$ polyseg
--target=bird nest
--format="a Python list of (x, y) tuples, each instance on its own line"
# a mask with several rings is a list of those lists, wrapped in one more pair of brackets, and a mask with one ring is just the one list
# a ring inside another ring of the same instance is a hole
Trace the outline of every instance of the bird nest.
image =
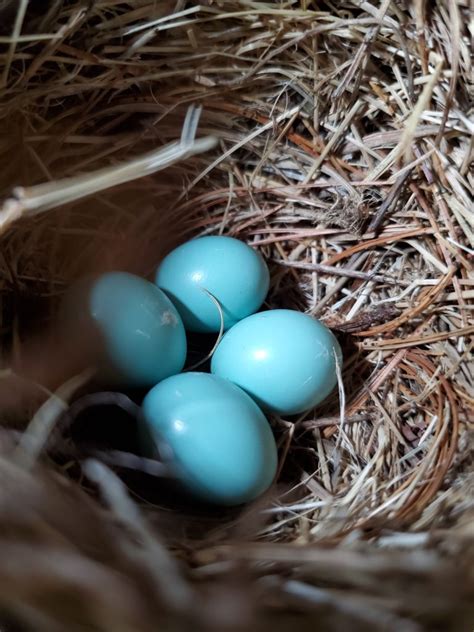
[[(3, 370), (0, 379), (0, 630), (78, 630), (131, 631), (198, 629), (300, 630), (472, 630), (474, 536), (471, 520), (474, 481), (469, 443), (469, 413), (473, 404), (472, 354), (473, 308), (472, 122), (469, 118), (468, 2), (347, 1), (341, 2), (164, 1), (0, 1), (1, 312)], [(345, 354), (337, 392), (318, 408), (298, 418), (271, 417), (280, 455), (278, 480), (268, 496), (236, 513), (179, 505), (160, 496), (160, 484), (139, 455), (113, 445), (98, 451), (60, 423), (65, 408), (88, 384), (75, 344), (55, 340), (54, 314), (61, 295), (75, 278), (107, 269), (126, 269), (148, 277), (163, 254), (183, 239), (202, 234), (225, 234), (240, 238), (260, 250), (271, 268), (272, 283), (266, 306), (295, 308), (319, 318), (336, 333)]]

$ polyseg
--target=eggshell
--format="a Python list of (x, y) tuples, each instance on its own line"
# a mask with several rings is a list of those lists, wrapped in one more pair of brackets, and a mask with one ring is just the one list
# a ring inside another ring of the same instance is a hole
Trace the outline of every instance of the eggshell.
[(112, 271), (104, 274), (95, 279), (80, 284), (78, 290), (71, 292), (67, 300), (66, 320), (70, 333), (74, 335), (74, 323), (83, 336), (85, 330), (89, 338), (93, 335), (96, 342), (95, 353), (100, 377), (112, 382), (135, 387), (150, 387), (165, 378), (182, 370), (186, 357), (186, 336), (181, 317), (168, 297), (154, 284), (138, 276), (126, 272)]
[(337, 384), (336, 362), (342, 365), (342, 353), (338, 342), (330, 330), (319, 321), (303, 313), (291, 310), (277, 309), (252, 315), (238, 323), (225, 334), (213, 356), (211, 366), (212, 373), (230, 380), (248, 392), (263, 409), (281, 414), (291, 415), (303, 412), (322, 402), (331, 392)]
[(190, 372), (168, 378), (153, 388), (145, 398), (142, 406), (145, 435), (153, 437), (163, 460), (170, 465), (181, 482), (187, 489), (202, 500), (223, 505), (236, 505), (250, 501), (262, 494), (272, 483), (277, 469), (277, 453), (275, 441), (269, 424), (261, 410), (249, 396), (238, 387), (226, 380), (210, 374)]
[(219, 302), (223, 311), (225, 329), (258, 310), (265, 299), (269, 286), (269, 272), (263, 258), (254, 250), (242, 241), (224, 236), (208, 236), (186, 242), (167, 255), (156, 272), (156, 283), (173, 301), (182, 317), (186, 329), (195, 332), (219, 332), (221, 321), (219, 311), (215, 303), (206, 291), (211, 293)]

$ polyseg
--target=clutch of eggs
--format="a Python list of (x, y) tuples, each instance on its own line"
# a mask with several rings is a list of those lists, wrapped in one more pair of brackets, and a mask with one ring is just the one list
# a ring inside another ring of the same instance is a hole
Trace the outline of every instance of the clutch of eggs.
[[(262, 257), (245, 243), (229, 237), (203, 237), (183, 244), (167, 255), (156, 271), (155, 284), (127, 272), (109, 272), (84, 284), (65, 301), (68, 327), (81, 324), (96, 341), (97, 364), (101, 378), (124, 386), (151, 388), (142, 405), (141, 426), (148, 448), (155, 446), (184, 486), (200, 499), (224, 505), (234, 505), (253, 500), (271, 485), (277, 468), (277, 451), (271, 429), (262, 410), (283, 415), (299, 414), (321, 403), (337, 385), (337, 367), (343, 362), (340, 346), (328, 328), (310, 316), (293, 310), (279, 309), (256, 313), (263, 303), (269, 288), (269, 271)], [(212, 358), (211, 373), (182, 373), (187, 351), (185, 330), (204, 333), (220, 331), (222, 317), (226, 332)]]

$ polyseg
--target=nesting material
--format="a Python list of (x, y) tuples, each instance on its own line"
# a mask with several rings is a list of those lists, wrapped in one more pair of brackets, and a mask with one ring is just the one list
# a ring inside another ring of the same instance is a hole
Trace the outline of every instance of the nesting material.
[[(204, 628), (313, 629), (316, 616), (325, 630), (462, 630), (473, 614), (473, 481), (469, 422), (473, 404), (473, 300), (472, 127), (468, 82), (471, 73), (467, 2), (266, 2), (100, 1), (0, 2), (0, 265), (2, 354), (0, 440), (0, 628), (25, 620), (34, 630), (155, 630), (158, 622), (174, 631), (199, 620)], [(272, 495), (236, 516), (181, 516), (145, 501), (136, 488), (130, 497), (120, 477), (125, 469), (152, 471), (145, 459), (111, 452), (89, 457), (55, 425), (88, 374), (77, 374), (79, 355), (56, 347), (42, 332), (53, 329), (57, 301), (72, 281), (88, 273), (116, 268), (149, 276), (160, 258), (186, 237), (213, 234), (236, 236), (257, 248), (269, 264), (272, 280), (267, 306), (293, 308), (318, 317), (340, 338), (345, 362), (339, 369), (339, 389), (322, 406), (296, 419), (271, 417), (280, 450), (279, 482)]]

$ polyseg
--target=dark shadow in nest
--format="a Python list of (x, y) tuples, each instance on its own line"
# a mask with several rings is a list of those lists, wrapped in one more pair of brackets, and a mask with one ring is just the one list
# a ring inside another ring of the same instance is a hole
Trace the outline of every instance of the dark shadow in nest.
[[(42, 337), (50, 324), (52, 315), (55, 310), (56, 299), (52, 285), (39, 281), (26, 285), (12, 276), (11, 280), (6, 281), (2, 292), (3, 298), (0, 306), (2, 323), (8, 324), (0, 332), (0, 337), (3, 353), (7, 356), (10, 352), (13, 339), (13, 330), (22, 339), (27, 338)], [(60, 286), (57, 286), (59, 296)]]
[(31, 628), (27, 628), (26, 626), (22, 624), (13, 617), (7, 613), (0, 611), (0, 630), (3, 632), (31, 632)]
[(298, 274), (296, 270), (291, 268), (286, 268), (278, 263), (269, 261), (268, 265), (272, 282), (265, 304), (271, 309), (293, 309), (304, 312), (307, 308), (308, 302), (300, 286), (297, 281)]

